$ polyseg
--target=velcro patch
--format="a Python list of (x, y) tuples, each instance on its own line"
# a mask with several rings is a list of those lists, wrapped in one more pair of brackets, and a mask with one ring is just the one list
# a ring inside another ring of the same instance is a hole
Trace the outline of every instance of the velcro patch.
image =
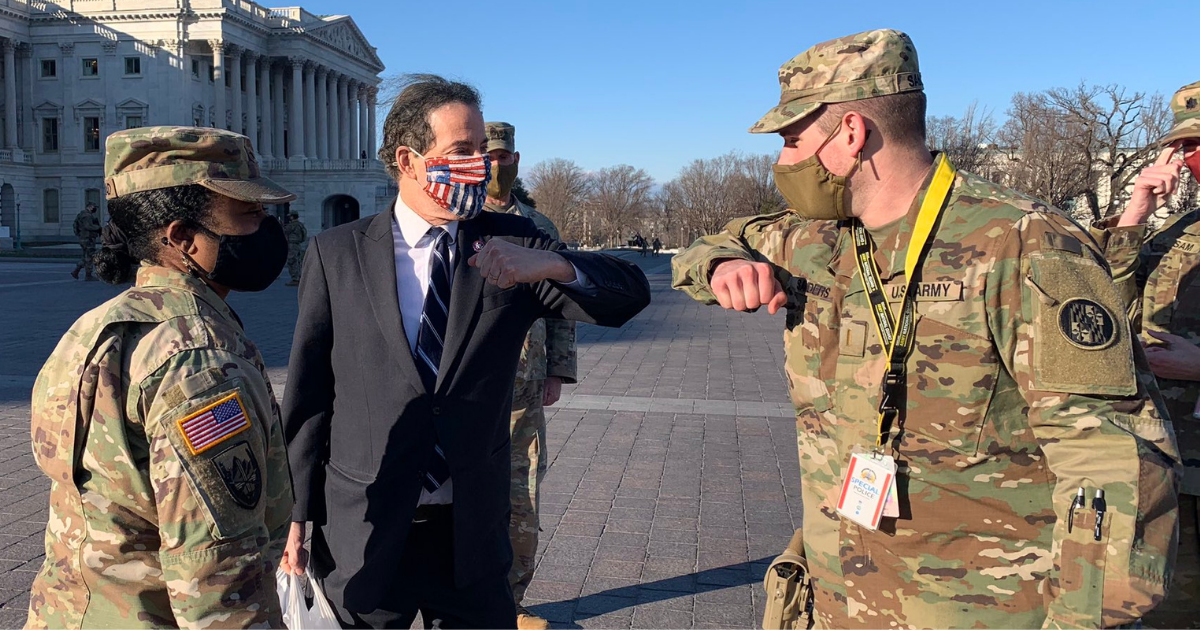
[(198, 455), (250, 428), (250, 420), (239, 394), (235, 392), (209, 405), (196, 411), (178, 421), (177, 425), (192, 456)]
[(1100, 350), (1111, 346), (1116, 340), (1116, 319), (1107, 308), (1092, 300), (1083, 298), (1075, 298), (1065, 301), (1059, 312), (1059, 325), (1060, 331), (1070, 344), (1085, 350)]
[[(915, 291), (915, 298), (918, 302), (943, 301), (961, 301), (963, 297), (963, 285), (961, 281), (935, 281), (931, 282), (920, 282)], [(899, 302), (903, 300), (907, 285), (902, 283), (887, 286), (886, 289), (889, 302)]]
[(258, 505), (262, 491), (262, 477), (261, 470), (247, 441), (243, 440), (214, 456), (212, 460), (231, 497), (240, 506), (252, 510)]

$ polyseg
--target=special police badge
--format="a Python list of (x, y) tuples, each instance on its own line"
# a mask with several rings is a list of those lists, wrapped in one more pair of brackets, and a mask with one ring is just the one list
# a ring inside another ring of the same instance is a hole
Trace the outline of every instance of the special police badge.
[(246, 441), (242, 441), (213, 456), (212, 462), (235, 503), (247, 509), (254, 509), (260, 500), (262, 489), (262, 477), (259, 465)]
[(1115, 318), (1111, 312), (1103, 306), (1091, 300), (1082, 298), (1066, 300), (1059, 312), (1060, 331), (1072, 345), (1085, 350), (1097, 350), (1109, 347), (1116, 341), (1116, 329)]

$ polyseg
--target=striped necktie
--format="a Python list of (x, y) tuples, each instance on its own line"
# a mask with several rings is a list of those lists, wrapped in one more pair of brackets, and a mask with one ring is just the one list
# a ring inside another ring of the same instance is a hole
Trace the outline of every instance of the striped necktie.
[[(423, 307), (415, 351), (415, 363), (428, 392), (434, 392), (443, 350), (448, 318), (448, 306), (450, 302), (451, 280), (451, 269), (449, 258), (449, 233), (441, 227), (433, 227), (426, 233), (434, 240), (429, 265), (429, 281)], [(435, 443), (435, 452), (431, 458), (423, 482), (424, 488), (432, 494), (449, 479), (450, 472), (443, 450)]]

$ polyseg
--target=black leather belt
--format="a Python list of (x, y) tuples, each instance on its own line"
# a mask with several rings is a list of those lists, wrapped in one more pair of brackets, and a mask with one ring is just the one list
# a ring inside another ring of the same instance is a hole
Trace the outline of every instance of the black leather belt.
[(412, 523), (422, 523), (434, 521), (441, 522), (452, 518), (452, 504), (423, 504), (417, 506)]

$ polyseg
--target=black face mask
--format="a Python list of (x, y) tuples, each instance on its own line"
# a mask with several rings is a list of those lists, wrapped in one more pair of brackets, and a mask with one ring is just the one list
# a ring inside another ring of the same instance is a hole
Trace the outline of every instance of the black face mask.
[(207, 273), (188, 257), (184, 255), (195, 275), (200, 275), (211, 281), (241, 292), (255, 292), (265, 290), (279, 277), (286, 263), (288, 254), (288, 243), (282, 227), (274, 217), (267, 217), (261, 222), (259, 227), (254, 233), (247, 235), (219, 235), (204, 229), (220, 242), (214, 270)]

